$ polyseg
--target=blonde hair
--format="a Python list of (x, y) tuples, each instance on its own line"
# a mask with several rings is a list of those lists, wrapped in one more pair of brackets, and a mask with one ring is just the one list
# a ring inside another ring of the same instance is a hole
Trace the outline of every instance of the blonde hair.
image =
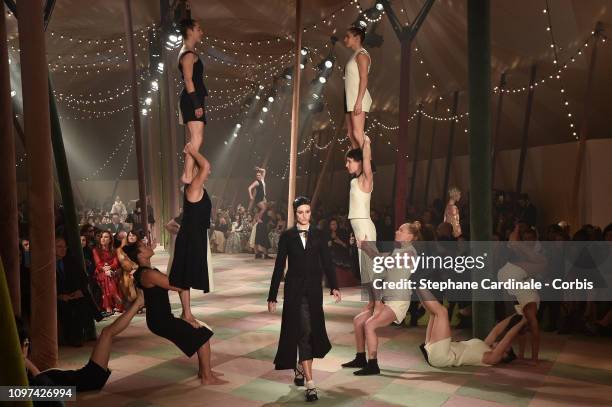
[(457, 196), (461, 194), (461, 191), (456, 187), (451, 187), (448, 192), (449, 198), (453, 199), (455, 200)]
[(414, 222), (408, 222), (401, 225), (400, 228), (406, 227), (407, 228), (409, 233), (410, 233), (414, 236), (414, 240), (422, 240), (421, 229), (421, 224), (418, 220)]

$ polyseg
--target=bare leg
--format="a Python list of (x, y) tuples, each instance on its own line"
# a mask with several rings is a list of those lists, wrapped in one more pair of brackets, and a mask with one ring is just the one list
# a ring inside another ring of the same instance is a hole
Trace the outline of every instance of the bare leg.
[(138, 311), (144, 304), (144, 299), (141, 293), (129, 308), (109, 325), (103, 328), (93, 349), (90, 359), (95, 363), (104, 369), (107, 369), (110, 356), (112, 342), (113, 338), (126, 329), (129, 324)]
[(181, 301), (182, 309), (181, 319), (182, 319), (189, 323), (196, 328), (200, 328), (200, 325), (193, 315), (191, 311), (190, 304), (190, 289), (187, 289), (180, 292), (179, 295)]
[(432, 333), (435, 317), (435, 315), (433, 314), (429, 314), (429, 318), (427, 327), (426, 332), (425, 344), (430, 343), (431, 331)]
[(353, 134), (352, 115), (353, 117), (352, 112), (346, 113), (345, 120), (347, 127), (347, 136), (351, 144), (351, 149), (359, 148), (361, 147), (354, 138)]
[(208, 341), (198, 349), (199, 373), (199, 377), (201, 374), (201, 383), (205, 385), (220, 385), (228, 383), (227, 381), (220, 379), (215, 375), (213, 373), (211, 367), (211, 353), (210, 342)]
[(304, 377), (306, 381), (310, 381), (313, 380), (312, 369), (313, 359), (308, 359), (310, 360), (305, 360), (301, 362), (304, 372)]
[(365, 326), (366, 322), (372, 315), (372, 310), (368, 309), (355, 316), (353, 322), (354, 325), (356, 350), (358, 353), (365, 352)]
[[(196, 150), (199, 150), (203, 142), (204, 134), (204, 123), (199, 121), (191, 121), (187, 123), (188, 132), (190, 136), (188, 139), (192, 144)], [(186, 184), (190, 184), (193, 178), (193, 173), (195, 162), (191, 155), (187, 154), (185, 158), (184, 172), (181, 178), (181, 181)]]
[(369, 359), (377, 359), (378, 338), (376, 333), (376, 329), (387, 326), (396, 319), (395, 313), (391, 309), (390, 307), (383, 305), (383, 309), (379, 313), (374, 315), (367, 320), (365, 324), (365, 334), (369, 356)]
[(358, 115), (351, 114), (352, 134), (352, 142), (356, 143), (358, 148), (362, 147), (364, 143), (365, 137), (364, 129), (366, 116), (364, 111)]
[(524, 316), (527, 320), (527, 322), (531, 336), (530, 335), (531, 343), (531, 360), (536, 363), (537, 363), (539, 355), (540, 334), (539, 329), (539, 324), (537, 318), (537, 304), (533, 302), (526, 304), (523, 308), (523, 312)]
[(448, 312), (446, 308), (436, 300), (427, 300), (421, 302), (430, 314), (430, 318), (433, 314), (434, 318), (429, 335), (430, 335), (428, 343), (434, 343), (447, 338), (451, 337), (450, 323), (449, 321)]

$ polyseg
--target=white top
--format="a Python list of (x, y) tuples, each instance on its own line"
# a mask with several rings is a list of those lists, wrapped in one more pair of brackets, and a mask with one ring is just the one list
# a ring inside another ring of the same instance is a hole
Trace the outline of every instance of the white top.
[(306, 249), (306, 235), (300, 232), (304, 231), (308, 231), (308, 229), (306, 229), (302, 230), (298, 228), (298, 233), (300, 238), (302, 242), (303, 248)]
[[(389, 257), (399, 255), (403, 258), (405, 252), (409, 258), (409, 264), (407, 269), (402, 263), (402, 267), (396, 267), (397, 264), (390, 268), (386, 268), (383, 276), (383, 280), (388, 283), (400, 283), (404, 279), (410, 279), (413, 275), (412, 271), (414, 267), (412, 260), (418, 255), (412, 243), (406, 244), (404, 247), (396, 248), (389, 255)], [(395, 288), (393, 289), (383, 289), (383, 299), (385, 302), (394, 301), (411, 301), (412, 292), (409, 288), (399, 289)]]
[(349, 210), (348, 219), (370, 219), (370, 208), (371, 190), (369, 193), (363, 192), (359, 186), (358, 182), (358, 178), (353, 178), (350, 183)]
[(462, 366), (466, 365), (477, 366), (489, 366), (481, 361), (484, 353), (490, 351), (491, 349), (485, 342), (476, 338), (470, 339), (471, 340), (456, 342), (452, 341), (450, 345), (450, 353), (453, 354), (455, 359), (452, 366)]
[[(368, 65), (368, 74), (371, 66), (371, 58), (368, 52), (363, 48), (356, 50), (345, 66), (345, 88), (347, 109), (349, 112), (354, 110), (355, 105), (359, 91), (360, 78), (359, 73), (358, 65), (356, 61), (357, 54), (363, 54), (367, 55), (370, 62)], [(366, 89), (362, 102), (362, 111), (369, 113), (372, 101), (369, 91)]]

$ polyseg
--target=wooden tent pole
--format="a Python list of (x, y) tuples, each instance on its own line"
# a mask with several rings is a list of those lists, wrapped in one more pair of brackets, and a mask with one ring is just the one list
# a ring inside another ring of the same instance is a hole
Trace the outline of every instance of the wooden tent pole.
[(293, 199), (295, 200), (297, 163), (297, 150), (299, 127), (300, 95), (301, 71), (300, 67), (301, 55), (302, 27), (302, 0), (296, 0), (296, 30), (294, 54), (295, 62), (294, 62), (293, 85), (292, 111), (290, 151), (289, 158), (289, 181), (287, 211), (287, 227), (289, 228), (294, 225)]

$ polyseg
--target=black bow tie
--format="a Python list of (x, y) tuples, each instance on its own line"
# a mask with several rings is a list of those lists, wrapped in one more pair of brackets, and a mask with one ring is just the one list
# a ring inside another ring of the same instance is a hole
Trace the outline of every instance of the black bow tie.
[(308, 234), (308, 230), (298, 230), (298, 233), (303, 235), (307, 235)]

